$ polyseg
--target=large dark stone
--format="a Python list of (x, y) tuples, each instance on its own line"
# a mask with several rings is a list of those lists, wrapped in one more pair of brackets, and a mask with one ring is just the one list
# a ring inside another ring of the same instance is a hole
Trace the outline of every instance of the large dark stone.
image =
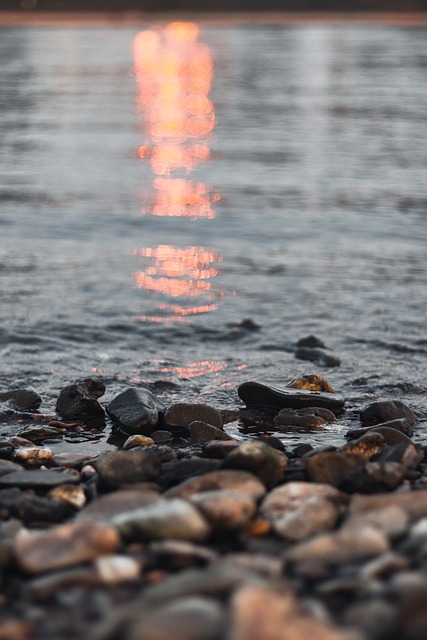
[(105, 386), (102, 381), (96, 378), (87, 378), (65, 388), (61, 391), (56, 405), (56, 409), (64, 418), (69, 419), (91, 420), (95, 418), (104, 418), (104, 410), (97, 400), (100, 397), (105, 393)]
[(130, 434), (139, 433), (145, 435), (150, 435), (156, 428), (159, 418), (159, 412), (163, 410), (164, 406), (158, 398), (147, 389), (131, 387), (122, 392), (111, 401), (106, 408), (107, 413), (117, 425), (125, 432)]
[(20, 411), (30, 411), (38, 409), (41, 403), (41, 396), (32, 389), (16, 389), (0, 393), (0, 402), (6, 402), (14, 409)]
[(342, 395), (334, 393), (314, 391), (284, 387), (280, 388), (254, 381), (249, 381), (241, 384), (238, 388), (238, 396), (245, 402), (247, 407), (252, 407), (267, 406), (281, 409), (287, 407), (297, 409), (308, 407), (323, 407), (330, 410), (335, 414), (340, 413), (344, 406), (345, 401)]
[(373, 425), (393, 420), (405, 418), (412, 425), (418, 422), (418, 418), (409, 407), (399, 400), (387, 400), (372, 403), (360, 411), (360, 419), (363, 425)]

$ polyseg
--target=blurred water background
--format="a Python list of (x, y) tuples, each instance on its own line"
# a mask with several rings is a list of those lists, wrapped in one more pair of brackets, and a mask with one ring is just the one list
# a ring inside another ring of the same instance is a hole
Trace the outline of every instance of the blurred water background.
[[(357, 422), (357, 409), (378, 398), (399, 398), (427, 417), (426, 253), (427, 241), (427, 28), (348, 25), (223, 24), (166, 21), (122, 26), (0, 27), (0, 319), (1, 389), (32, 385), (43, 397), (42, 412), (53, 412), (58, 390), (79, 378), (98, 374), (107, 384), (106, 402), (128, 385), (147, 385), (168, 399), (208, 402), (219, 408), (240, 406), (236, 391), (239, 383), (252, 378), (280, 385), (305, 372), (318, 372), (347, 397), (347, 411), (337, 427), (305, 436), (311, 442), (341, 442), (346, 429)], [(331, 368), (295, 357), (295, 342), (314, 333), (342, 363)], [(105, 445), (110, 429), (87, 437), (94, 446)], [(415, 437), (427, 443), (421, 424)], [(305, 439), (299, 432), (284, 439)]]

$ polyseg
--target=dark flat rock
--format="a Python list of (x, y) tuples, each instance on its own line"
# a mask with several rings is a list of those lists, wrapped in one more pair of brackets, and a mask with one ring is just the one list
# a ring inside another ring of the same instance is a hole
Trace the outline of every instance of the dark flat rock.
[(241, 384), (238, 388), (238, 396), (245, 402), (248, 407), (267, 406), (273, 407), (281, 409), (286, 407), (290, 408), (299, 409), (307, 407), (322, 407), (330, 410), (335, 414), (340, 413), (344, 407), (345, 399), (341, 394), (297, 389), (286, 387), (281, 388), (254, 381), (250, 381)]
[(399, 400), (386, 400), (372, 403), (363, 409), (360, 413), (360, 419), (363, 425), (371, 425), (404, 418), (408, 421), (411, 426), (418, 422), (418, 418), (408, 406)]
[(36, 410), (40, 405), (42, 400), (38, 393), (37, 393), (32, 389), (16, 389), (0, 393), (0, 402), (7, 402), (13, 409), (20, 410)]
[(34, 470), (23, 470), (13, 471), (0, 477), (0, 487), (20, 487), (24, 488), (37, 487), (52, 487), (67, 483), (68, 484), (77, 484), (80, 480), (79, 474), (70, 470), (65, 471), (53, 469), (49, 470), (36, 469)]

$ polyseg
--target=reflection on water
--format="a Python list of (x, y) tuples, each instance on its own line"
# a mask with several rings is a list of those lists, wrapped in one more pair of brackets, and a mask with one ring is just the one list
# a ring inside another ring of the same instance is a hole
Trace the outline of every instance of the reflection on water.
[[(206, 183), (189, 179), (188, 175), (211, 157), (209, 142), (215, 123), (214, 107), (209, 98), (214, 68), (211, 48), (199, 41), (200, 28), (194, 23), (173, 22), (163, 28), (152, 29), (141, 32), (135, 37), (133, 45), (135, 74), (137, 89), (137, 114), (145, 140), (138, 148), (137, 156), (150, 167), (151, 176), (148, 187), (144, 191), (142, 213), (167, 218), (183, 217), (192, 219), (216, 217), (213, 205), (219, 198)], [(146, 259), (147, 267), (132, 274), (137, 288), (175, 298), (191, 298), (204, 295), (203, 305), (158, 302), (157, 309), (176, 318), (209, 312), (217, 308), (217, 303), (212, 300), (223, 295), (215, 290), (211, 281), (219, 272), (212, 264), (222, 260), (213, 249), (197, 246), (178, 247), (170, 244), (163, 245), (134, 249), (133, 256)], [(149, 317), (150, 320), (164, 321), (165, 315)]]

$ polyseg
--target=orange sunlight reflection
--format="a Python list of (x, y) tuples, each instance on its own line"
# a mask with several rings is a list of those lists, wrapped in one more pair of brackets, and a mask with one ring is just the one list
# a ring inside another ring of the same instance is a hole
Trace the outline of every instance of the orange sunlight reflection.
[[(189, 179), (189, 174), (211, 158), (210, 139), (216, 123), (213, 105), (209, 98), (214, 73), (213, 56), (210, 48), (199, 41), (200, 29), (194, 22), (172, 22), (166, 26), (146, 30), (137, 34), (133, 43), (134, 65), (137, 90), (137, 114), (144, 140), (137, 150), (137, 157), (150, 168), (151, 180), (143, 199), (147, 206), (142, 209), (142, 213), (169, 218), (211, 219), (215, 217), (213, 205), (220, 199), (205, 182)], [(152, 295), (161, 296), (157, 305), (158, 315), (140, 316), (136, 319), (163, 322), (168, 319), (182, 320), (187, 316), (211, 312), (217, 308), (217, 299), (223, 297), (223, 292), (215, 289), (212, 280), (219, 274), (216, 265), (222, 258), (212, 249), (200, 246), (179, 247), (172, 244), (162, 244), (157, 246), (134, 249), (133, 255), (142, 262), (142, 269), (132, 272), (136, 287)], [(200, 299), (196, 306), (192, 301), (196, 298)]]
[(144, 31), (137, 34), (133, 44), (135, 73), (137, 88), (137, 114), (142, 126), (143, 132), (148, 141), (137, 149), (137, 155), (143, 161), (148, 163), (155, 177), (153, 181), (154, 194), (144, 212), (158, 216), (181, 216), (195, 218), (203, 217), (212, 218), (216, 215), (213, 206), (220, 196), (213, 193), (209, 185), (191, 180), (185, 177), (199, 165), (210, 158), (209, 140), (216, 123), (214, 109), (209, 97), (214, 70), (212, 51), (207, 45), (198, 42), (199, 28), (195, 23), (173, 22), (165, 27)]

